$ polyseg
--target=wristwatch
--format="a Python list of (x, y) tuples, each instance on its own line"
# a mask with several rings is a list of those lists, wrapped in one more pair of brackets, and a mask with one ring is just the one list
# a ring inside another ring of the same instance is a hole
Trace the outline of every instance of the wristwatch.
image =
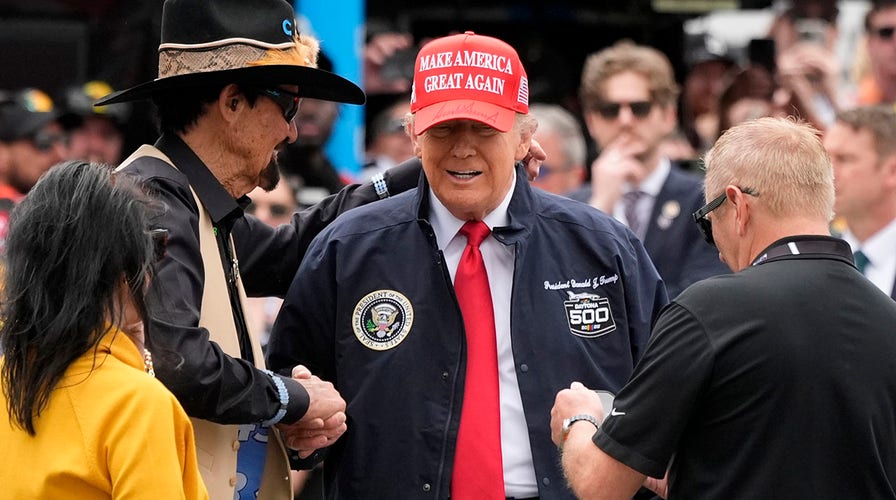
[(587, 414), (578, 414), (563, 420), (562, 425), (562, 442), (566, 441), (572, 425), (579, 421), (587, 421), (594, 425), (596, 429), (600, 429), (600, 423), (595, 416)]

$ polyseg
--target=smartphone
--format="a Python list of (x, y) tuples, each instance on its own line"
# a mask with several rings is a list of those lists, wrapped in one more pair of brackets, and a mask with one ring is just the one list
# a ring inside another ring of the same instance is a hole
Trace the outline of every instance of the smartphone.
[(613, 410), (614, 406), (615, 395), (609, 391), (599, 390), (594, 390), (593, 392), (597, 393), (599, 397), (603, 407), (604, 413), (604, 417), (611, 414)]

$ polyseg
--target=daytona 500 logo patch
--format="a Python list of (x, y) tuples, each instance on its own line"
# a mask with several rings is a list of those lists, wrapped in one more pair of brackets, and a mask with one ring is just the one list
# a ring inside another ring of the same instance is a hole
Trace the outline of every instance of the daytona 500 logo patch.
[(571, 333), (578, 336), (588, 338), (598, 337), (614, 331), (616, 327), (608, 299), (596, 294), (586, 293), (575, 293), (567, 291), (569, 297), (564, 303), (567, 318)]
[(370, 349), (380, 351), (387, 350), (395, 347), (403, 341), (412, 327), (414, 314), (412, 305), (406, 297), (400, 293), (392, 290), (378, 290), (368, 294), (360, 300), (354, 309), (352, 320), (353, 329), (356, 336), (361, 343)]

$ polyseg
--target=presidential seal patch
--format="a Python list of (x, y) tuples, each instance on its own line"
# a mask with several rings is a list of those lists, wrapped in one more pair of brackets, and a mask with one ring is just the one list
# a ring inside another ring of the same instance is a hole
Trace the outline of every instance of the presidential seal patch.
[(401, 293), (391, 290), (378, 290), (368, 294), (360, 300), (354, 309), (352, 320), (353, 329), (356, 336), (363, 345), (372, 350), (382, 351), (394, 348), (403, 341), (411, 329), (413, 322), (413, 308), (409, 300)]
[(568, 298), (564, 302), (567, 318), (571, 333), (584, 338), (592, 338), (601, 336), (614, 331), (616, 327), (608, 299), (599, 295), (585, 292), (581, 293), (574, 293), (567, 290)]

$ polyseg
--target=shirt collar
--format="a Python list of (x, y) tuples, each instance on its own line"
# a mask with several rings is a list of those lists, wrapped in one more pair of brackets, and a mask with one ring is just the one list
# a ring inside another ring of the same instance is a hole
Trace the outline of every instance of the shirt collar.
[[(443, 250), (456, 235), (466, 221), (461, 220), (456, 217), (445, 207), (434, 193), (431, 187), (428, 187), (428, 196), (430, 207), (430, 221), (436, 236), (439, 249)], [(502, 201), (493, 211), (486, 215), (483, 220), (490, 229), (505, 226), (509, 224), (508, 208), (513, 195), (516, 182), (516, 170), (510, 188)]]
[(667, 158), (661, 157), (656, 167), (638, 186), (628, 185), (628, 192), (637, 190), (656, 198), (660, 192), (671, 169), (671, 161)]
[(83, 378), (88, 375), (110, 355), (124, 363), (137, 369), (144, 370), (144, 361), (143, 354), (138, 349), (135, 343), (119, 328), (112, 326), (102, 337), (96, 349), (90, 349), (79, 357), (67, 370), (64, 377), (68, 379), (72, 377)]
[(854, 253), (860, 249), (872, 263), (885, 261), (887, 259), (891, 258), (896, 247), (896, 219), (893, 219), (890, 223), (863, 242), (859, 242), (853, 233), (847, 227), (841, 238), (848, 242)]
[(197, 155), (193, 151), (180, 137), (174, 134), (163, 134), (154, 145), (166, 154), (172, 161), (178, 170), (182, 172), (188, 179), (191, 186), (215, 225), (230, 224), (235, 220), (243, 215), (243, 209), (252, 201), (246, 196), (242, 196), (238, 199), (234, 199)]

